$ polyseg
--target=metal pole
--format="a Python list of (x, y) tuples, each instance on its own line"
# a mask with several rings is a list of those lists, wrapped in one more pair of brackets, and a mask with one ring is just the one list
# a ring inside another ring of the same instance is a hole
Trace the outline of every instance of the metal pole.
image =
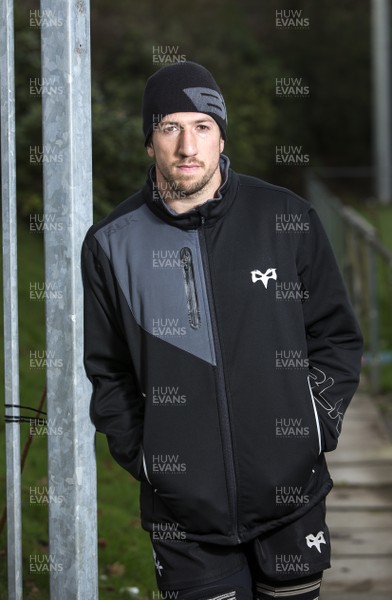
[(374, 123), (374, 149), (376, 173), (376, 195), (381, 202), (386, 204), (392, 202), (392, 127), (391, 112), (392, 108), (391, 101), (391, 64), (390, 55), (391, 51), (390, 36), (391, 19), (390, 10), (390, 0), (372, 0), (372, 24), (373, 88)]
[(368, 272), (370, 313), (369, 318), (369, 347), (371, 360), (370, 369), (371, 389), (373, 394), (378, 394), (380, 390), (380, 359), (379, 336), (379, 319), (378, 310), (377, 287), (377, 258), (376, 253), (372, 245), (368, 244)]
[(96, 472), (94, 446), (94, 429), (89, 418), (89, 406), (91, 387), (83, 370), (82, 289), (80, 265), (80, 251), (85, 232), (92, 222), (91, 112), (89, 9), (88, 0), (41, 0), (42, 35), (42, 80), (51, 82), (51, 92), (43, 95), (44, 218), (49, 224), (45, 231), (45, 274), (47, 283), (62, 291), (62, 300), (48, 300), (46, 304), (48, 449), (49, 485), (56, 490), (55, 496), (63, 501), (49, 504), (50, 594), (51, 600), (95, 600), (98, 596), (96, 492)]
[(9, 598), (13, 600), (22, 600), (22, 530), (21, 507), (20, 426), (18, 422), (19, 410), (19, 373), (18, 318), (17, 255), (17, 232), (15, 136), (14, 47), (13, 16), (13, 0), (3, 0), (1, 6), (0, 50), (1, 64), (1, 152), (3, 238), (3, 283), (4, 305), (4, 354), (5, 404), (13, 406), (5, 410), (5, 415), (17, 417), (6, 424), (6, 474), (7, 496), (7, 536), (8, 558), (8, 588)]

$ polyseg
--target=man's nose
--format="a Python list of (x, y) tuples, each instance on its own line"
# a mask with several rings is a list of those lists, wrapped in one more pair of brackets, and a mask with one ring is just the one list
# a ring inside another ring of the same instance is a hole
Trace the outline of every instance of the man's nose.
[(193, 156), (197, 154), (197, 144), (194, 132), (190, 130), (183, 129), (180, 134), (179, 139), (179, 145), (178, 150), (181, 155), (186, 156)]

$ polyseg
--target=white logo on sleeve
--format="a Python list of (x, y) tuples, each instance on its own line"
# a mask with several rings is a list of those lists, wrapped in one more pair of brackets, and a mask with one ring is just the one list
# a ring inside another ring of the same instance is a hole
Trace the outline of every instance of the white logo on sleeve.
[(324, 537), (324, 533), (323, 531), (319, 531), (316, 535), (310, 534), (306, 536), (306, 542), (308, 547), (311, 548), (314, 546), (316, 547), (319, 553), (321, 553), (321, 544), (326, 544), (326, 541)]
[(252, 281), (254, 283), (261, 280), (267, 290), (268, 282), (271, 278), (272, 279), (276, 280), (277, 278), (276, 268), (268, 268), (265, 273), (263, 273), (259, 270), (255, 270), (251, 271)]

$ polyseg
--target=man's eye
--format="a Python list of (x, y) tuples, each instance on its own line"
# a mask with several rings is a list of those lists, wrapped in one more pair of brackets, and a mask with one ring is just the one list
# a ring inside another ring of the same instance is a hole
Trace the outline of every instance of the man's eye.
[(201, 124), (199, 126), (198, 124), (198, 129), (202, 131), (207, 131), (211, 128), (207, 125)]
[(164, 133), (170, 133), (175, 132), (179, 130), (178, 126), (174, 125), (165, 125), (167, 126), (162, 126), (161, 129)]

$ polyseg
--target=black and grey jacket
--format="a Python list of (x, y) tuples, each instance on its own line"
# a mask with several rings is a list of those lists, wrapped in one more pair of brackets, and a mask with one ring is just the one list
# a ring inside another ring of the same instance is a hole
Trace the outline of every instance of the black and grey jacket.
[(82, 263), (85, 292), (85, 368), (93, 386), (91, 417), (98, 431), (106, 433), (112, 456), (141, 483), (142, 527), (151, 531), (157, 523), (173, 523), (191, 539), (223, 544), (244, 542), (283, 523), (292, 522), (321, 500), (332, 486), (323, 453), (336, 447), (344, 412), (358, 384), (362, 340), (326, 235), (311, 205), (290, 191), (232, 171), (225, 156), (226, 174), (219, 196), (186, 213), (172, 214), (154, 188), (151, 174), (145, 187), (118, 206), (107, 218), (91, 227), (84, 242)]

